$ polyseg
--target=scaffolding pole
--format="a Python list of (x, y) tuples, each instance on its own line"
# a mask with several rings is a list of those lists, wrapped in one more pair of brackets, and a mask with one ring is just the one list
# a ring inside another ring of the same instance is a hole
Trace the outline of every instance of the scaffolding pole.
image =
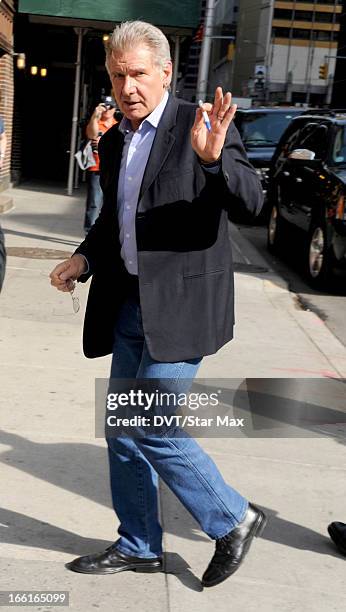
[(76, 151), (77, 134), (78, 124), (78, 117), (79, 103), (80, 89), (81, 67), (82, 44), (83, 36), (86, 30), (82, 28), (75, 28), (75, 31), (78, 37), (75, 79), (74, 95), (72, 119), (72, 123), (70, 147), (69, 168), (68, 176), (67, 193), (69, 195), (73, 195), (73, 184), (75, 163), (75, 159), (74, 155)]
[(175, 38), (174, 53), (173, 68), (172, 83), (171, 90), (173, 95), (177, 94), (176, 93), (177, 86), (178, 72), (179, 61), (180, 49), (180, 38), (178, 34)]
[(207, 0), (206, 4), (205, 15), (204, 30), (200, 56), (198, 76), (197, 87), (196, 100), (202, 99), (204, 102), (208, 89), (208, 76), (209, 72), (210, 58), (212, 39), (214, 19), (215, 7), (216, 3), (215, 0)]

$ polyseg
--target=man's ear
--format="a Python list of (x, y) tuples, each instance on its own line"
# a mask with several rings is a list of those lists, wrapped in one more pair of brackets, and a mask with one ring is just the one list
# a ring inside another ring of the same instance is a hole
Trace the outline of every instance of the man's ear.
[(164, 76), (163, 83), (164, 88), (168, 89), (171, 83), (172, 77), (172, 62), (173, 61), (169, 60), (166, 63), (164, 69), (163, 67), (163, 72)]

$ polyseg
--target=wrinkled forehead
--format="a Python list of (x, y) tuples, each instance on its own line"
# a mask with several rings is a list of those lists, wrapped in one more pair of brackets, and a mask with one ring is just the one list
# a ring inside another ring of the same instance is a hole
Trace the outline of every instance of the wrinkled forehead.
[(114, 49), (108, 57), (108, 65), (113, 68), (116, 67), (135, 69), (151, 67), (156, 64), (153, 51), (147, 45), (138, 45), (137, 47), (121, 50)]

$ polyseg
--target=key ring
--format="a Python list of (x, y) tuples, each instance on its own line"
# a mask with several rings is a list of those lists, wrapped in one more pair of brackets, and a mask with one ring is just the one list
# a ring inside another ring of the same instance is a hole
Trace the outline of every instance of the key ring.
[(72, 299), (73, 310), (76, 315), (80, 309), (80, 302), (78, 297), (73, 295), (74, 291), (75, 291), (75, 287), (69, 291)]

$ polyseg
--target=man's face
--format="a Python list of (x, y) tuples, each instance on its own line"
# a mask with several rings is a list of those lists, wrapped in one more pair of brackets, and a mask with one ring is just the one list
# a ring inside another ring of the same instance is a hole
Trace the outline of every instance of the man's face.
[(109, 57), (108, 66), (115, 99), (121, 111), (130, 121), (133, 129), (137, 129), (141, 123), (158, 105), (161, 101), (167, 85), (171, 82), (172, 66), (171, 62), (167, 62), (166, 68), (162, 69), (153, 62), (153, 57), (152, 52), (146, 45), (139, 45), (134, 48)]

